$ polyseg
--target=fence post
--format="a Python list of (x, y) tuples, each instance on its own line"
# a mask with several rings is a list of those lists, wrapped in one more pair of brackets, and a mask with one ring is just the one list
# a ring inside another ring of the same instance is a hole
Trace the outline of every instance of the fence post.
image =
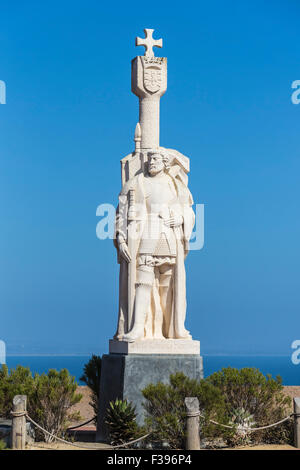
[(200, 450), (200, 446), (199, 423), (199, 417), (200, 413), (199, 408), (199, 402), (197, 397), (185, 397), (186, 415), (186, 430), (187, 434), (186, 439), (186, 450)]
[(25, 449), (26, 439), (26, 405), (27, 399), (26, 395), (16, 395), (13, 399), (12, 422), (11, 443), (12, 449), (21, 450)]
[(300, 449), (300, 397), (296, 397), (293, 399), (294, 409), (294, 441), (295, 447)]

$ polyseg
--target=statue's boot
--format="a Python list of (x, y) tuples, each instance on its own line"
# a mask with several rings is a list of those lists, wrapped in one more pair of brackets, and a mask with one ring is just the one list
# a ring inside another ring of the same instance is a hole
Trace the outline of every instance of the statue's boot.
[(187, 339), (192, 340), (192, 336), (187, 330), (187, 333), (186, 334), (182, 334), (176, 335), (176, 339)]
[(152, 286), (148, 285), (141, 284), (136, 287), (135, 305), (134, 324), (131, 330), (127, 334), (123, 335), (122, 339), (123, 341), (132, 342), (144, 337), (144, 331), (146, 315), (148, 309), (150, 304), (151, 290)]

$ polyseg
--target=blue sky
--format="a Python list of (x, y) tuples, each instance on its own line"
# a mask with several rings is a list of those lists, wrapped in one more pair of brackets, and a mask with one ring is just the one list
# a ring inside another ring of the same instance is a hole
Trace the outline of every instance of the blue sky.
[(101, 241), (96, 238), (96, 207), (103, 202), (116, 204), (120, 185), (120, 159), (133, 149), (132, 137), (138, 117), (138, 99), (130, 92), (130, 63), (132, 58), (143, 53), (143, 49), (134, 47), (135, 36), (142, 36), (144, 27), (155, 29), (154, 37), (163, 37), (165, 47), (156, 54), (168, 56), (168, 91), (161, 101), (161, 145), (177, 149), (191, 158), (190, 186), (196, 202), (205, 204), (205, 246), (201, 251), (192, 251), (187, 260), (188, 313), (187, 324), (195, 339), (200, 339), (202, 354), (237, 353), (291, 354), (290, 343), (300, 337), (299, 310), (300, 297), (299, 142), (300, 106), (291, 103), (292, 82), (300, 78), (300, 59), (299, 38), (300, 6), (298, 1), (239, 1), (149, 2), (56, 1), (20, 1), (0, 2), (0, 77), (7, 85), (7, 104), (0, 106), (0, 208), (1, 220), (0, 243), (0, 338), (7, 342), (8, 352), (100, 352), (105, 350), (116, 328), (118, 273), (115, 251), (110, 240)]

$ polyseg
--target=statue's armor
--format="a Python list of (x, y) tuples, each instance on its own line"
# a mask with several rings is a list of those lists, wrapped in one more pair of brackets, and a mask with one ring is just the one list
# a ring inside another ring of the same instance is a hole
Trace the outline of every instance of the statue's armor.
[(147, 214), (140, 242), (138, 253), (139, 255), (151, 255), (155, 257), (176, 257), (176, 239), (173, 228), (166, 226), (164, 220), (169, 219), (172, 215), (171, 205), (176, 203), (177, 199), (176, 191), (172, 180), (167, 174), (160, 178), (153, 178), (149, 177), (145, 178), (145, 191)]

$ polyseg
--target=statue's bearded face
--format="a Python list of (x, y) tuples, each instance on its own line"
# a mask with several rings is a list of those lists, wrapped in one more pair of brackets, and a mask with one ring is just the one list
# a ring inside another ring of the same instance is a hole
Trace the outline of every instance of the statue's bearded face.
[(154, 153), (149, 156), (148, 163), (148, 170), (150, 175), (153, 176), (159, 173), (163, 170), (164, 170), (165, 166), (162, 155), (158, 153)]

